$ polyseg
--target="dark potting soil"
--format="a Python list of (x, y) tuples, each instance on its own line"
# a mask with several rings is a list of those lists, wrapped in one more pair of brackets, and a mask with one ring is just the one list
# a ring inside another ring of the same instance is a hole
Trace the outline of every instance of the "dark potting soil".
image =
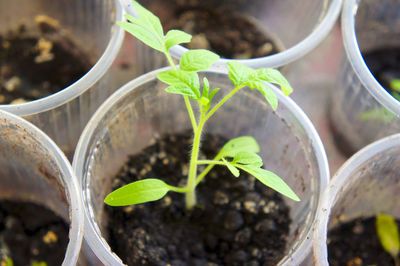
[[(375, 225), (376, 219), (375, 217), (371, 217), (367, 218), (362, 218), (356, 219), (338, 226), (328, 232), (328, 258), (330, 265), (350, 265), (354, 266), (359, 265), (394, 265), (393, 258), (388, 253), (384, 251), (378, 238)], [(400, 221), (396, 221), (398, 226), (400, 226)]]
[(84, 75), (92, 66), (91, 61), (88, 54), (75, 44), (68, 35), (60, 27), (57, 20), (44, 16), (37, 16), (35, 19), (35, 28), (28, 28), (28, 24), (22, 23), (15, 29), (10, 30), (4, 34), (0, 36), (0, 104), (19, 103), (30, 101), (42, 98), (57, 92), (72, 84)]
[[(237, 179), (224, 167), (216, 166), (197, 188), (198, 206), (189, 212), (185, 210), (183, 194), (171, 193), (159, 201), (126, 207), (105, 207), (108, 219), (109, 244), (125, 263), (132, 265), (203, 265), (274, 265), (283, 257), (290, 223), (289, 210), (278, 193), (266, 187), (252, 177), (243, 174)], [(191, 142), (189, 133), (164, 137), (138, 154), (131, 156), (114, 179), (113, 185), (114, 189), (138, 179), (154, 177), (160, 178), (170, 184), (184, 186), (188, 169), (188, 157)], [(205, 135), (201, 158), (212, 158), (225, 142), (222, 138)]]
[(45, 262), (49, 265), (61, 265), (65, 255), (66, 249), (69, 239), (68, 235), (69, 231), (69, 227), (64, 220), (57, 216), (50, 210), (42, 206), (29, 202), (24, 202), (4, 200), (0, 202), (0, 261), (6, 257), (12, 258), (14, 266), (22, 265), (21, 266), (31, 265), (34, 261), (39, 262)]
[(217, 9), (210, 9), (197, 7), (189, 7), (183, 6), (177, 8), (174, 15), (175, 19), (168, 21), (166, 25), (168, 29), (178, 28), (193, 35), (191, 43), (183, 45), (191, 49), (209, 49), (215, 52), (224, 58), (237, 59), (246, 59), (267, 56), (273, 54), (278, 53), (280, 49), (276, 42), (261, 29), (256, 20), (242, 15), (236, 12), (228, 12)]
[(386, 48), (384, 49), (374, 50), (370, 52), (362, 54), (367, 65), (371, 72), (380, 84), (390, 93), (392, 93), (392, 89), (390, 87), (390, 81), (393, 79), (400, 79), (400, 48)]

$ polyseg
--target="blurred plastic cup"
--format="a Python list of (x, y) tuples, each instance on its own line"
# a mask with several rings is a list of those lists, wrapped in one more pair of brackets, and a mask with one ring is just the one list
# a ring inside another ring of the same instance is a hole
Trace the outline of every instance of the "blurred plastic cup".
[[(187, 1), (189, 8), (199, 6), (203, 8), (217, 9), (227, 12), (236, 12), (253, 19), (283, 47), (283, 51), (276, 54), (263, 57), (239, 60), (235, 60), (254, 68), (269, 67), (278, 67), (286, 65), (298, 59), (306, 54), (318, 45), (328, 34), (337, 20), (342, 4), (342, 0), (313, 0), (293, 1), (289, 0), (271, 1), (262, 1), (258, 0), (248, 1), (228, 0), (230, 1)], [(142, 0), (141, 2), (152, 10), (162, 18), (168, 9), (172, 11), (177, 2), (185, 2), (176, 0), (162, 1), (150, 1)], [(176, 58), (180, 58), (187, 50), (184, 46), (178, 45), (171, 48), (172, 55)], [(218, 64), (225, 64), (232, 59), (221, 59)]]
[(90, 117), (100, 105), (115, 89), (110, 86), (107, 71), (118, 53), (124, 34), (123, 30), (115, 25), (116, 21), (122, 20), (122, 9), (118, 1), (110, 0), (73, 0), (69, 1), (39, 0), (35, 1), (23, 0), (16, 0), (12, 1), (0, 1), (0, 32), (4, 34), (10, 27), (18, 25), (22, 19), (28, 23), (33, 23), (33, 18), (37, 15), (46, 15), (59, 21), (62, 28), (69, 32), (69, 37), (79, 45), (84, 48), (93, 60), (94, 65), (87, 73), (74, 83), (60, 91), (47, 97), (26, 103), (11, 105), (0, 105), (0, 109), (22, 116), (40, 128), (54, 140), (68, 156), (72, 157), (74, 150), (80, 134)]
[[(113, 178), (126, 161), (128, 155), (136, 153), (151, 144), (156, 136), (188, 130), (192, 127), (182, 97), (164, 92), (165, 84), (159, 82), (155, 75), (162, 70), (157, 70), (144, 75), (126, 84), (112, 95), (98, 110), (89, 122), (80, 139), (74, 156), (73, 167), (80, 183), (85, 209), (85, 239), (100, 261), (107, 265), (121, 265), (122, 261), (112, 252), (107, 242), (107, 234), (105, 230), (108, 221), (104, 213), (104, 198), (112, 189), (111, 185)], [(208, 122), (206, 131), (229, 138), (245, 135), (254, 136), (259, 142), (266, 169), (273, 171), (283, 178), (302, 200), (298, 203), (285, 198), (286, 203), (290, 208), (291, 225), (286, 252), (279, 265), (296, 265), (304, 259), (311, 250), (312, 225), (316, 216), (316, 209), (320, 202), (320, 197), (328, 182), (329, 172), (325, 151), (313, 125), (302, 111), (290, 98), (286, 97), (277, 89), (273, 87), (279, 98), (278, 110), (273, 111), (265, 100), (253, 91), (244, 89), (231, 98)], [(233, 87), (227, 75), (217, 68), (203, 73), (208, 79), (212, 87), (222, 88), (216, 97), (221, 97)]]
[(341, 71), (337, 79), (336, 89), (332, 92), (331, 113), (331, 121), (338, 138), (342, 140), (342, 146), (346, 146), (349, 153), (353, 153), (371, 142), (392, 134), (400, 132), (400, 103), (383, 88), (374, 77), (362, 57), (362, 53), (381, 48), (394, 47), (400, 47), (400, 12), (400, 2), (395, 0), (374, 1), (368, 0), (359, 1), (355, 0), (345, 0), (342, 15), (342, 30), (345, 50), (347, 57), (343, 56), (341, 64)]
[(68, 160), (62, 152), (50, 138), (37, 128), (28, 122), (21, 118), (0, 110), (0, 196), (1, 200), (12, 200), (33, 202), (46, 207), (54, 212), (69, 224), (69, 241), (62, 265), (75, 265), (78, 259), (81, 247), (83, 236), (83, 223), (84, 221), (81, 195), (78, 190), (78, 183)]
[(400, 134), (396, 134), (385, 138), (367, 146), (358, 152), (349, 159), (334, 176), (324, 195), (321, 206), (318, 211), (317, 225), (314, 235), (314, 252), (316, 261), (323, 265), (328, 265), (327, 242), (327, 231), (338, 225), (338, 222), (346, 222), (361, 217), (370, 217), (382, 213), (386, 213), (400, 219), (400, 205), (398, 199), (400, 188)]

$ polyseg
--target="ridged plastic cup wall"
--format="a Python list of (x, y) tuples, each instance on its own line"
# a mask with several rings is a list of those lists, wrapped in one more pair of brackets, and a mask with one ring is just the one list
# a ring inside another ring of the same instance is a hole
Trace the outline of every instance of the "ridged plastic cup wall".
[[(390, 95), (377, 81), (364, 61), (362, 53), (381, 48), (394, 47), (400, 47), (400, 12), (400, 2), (395, 0), (385, 0), (381, 1), (365, 0), (361, 1), (353, 0), (345, 0), (342, 15), (342, 29), (345, 53), (342, 57), (341, 70), (334, 90), (332, 94), (331, 109), (331, 120), (334, 131), (342, 141), (348, 152), (352, 153), (380, 138), (400, 132), (400, 102)], [(384, 108), (393, 115), (388, 119), (365, 118), (365, 114), (372, 111), (382, 112)]]
[[(271, 1), (254, 0), (250, 1), (230, 0), (226, 1), (208, 0), (202, 1), (186, 1), (193, 6), (199, 6), (203, 8), (217, 8), (227, 13), (237, 12), (252, 19), (270, 36), (272, 36), (283, 50), (279, 53), (263, 57), (239, 60), (235, 60), (254, 68), (269, 67), (278, 67), (286, 65), (300, 58), (309, 52), (319, 44), (329, 33), (336, 21), (340, 12), (342, 4), (342, 0), (311, 0), (293, 1), (289, 0)], [(143, 0), (139, 1), (151, 9), (156, 11), (160, 17), (165, 14), (165, 9), (172, 9), (177, 2), (185, 2), (176, 0), (161, 1)], [(171, 48), (172, 55), (176, 58), (180, 58), (187, 50), (184, 46), (179, 45)], [(220, 59), (219, 64), (226, 64), (230, 59)]]
[(27, 0), (14, 0), (12, 1), (0, 1), (0, 33), (6, 32), (9, 27), (14, 27), (24, 20), (28, 24), (33, 23), (33, 18), (37, 15), (46, 15), (59, 21), (61, 27), (68, 32), (70, 37), (89, 54), (94, 64), (88, 72), (77, 81), (60, 91), (47, 97), (38, 100), (20, 104), (10, 105), (0, 105), (0, 109), (22, 116), (40, 128), (54, 140), (68, 156), (72, 157), (77, 142), (80, 134), (90, 117), (100, 105), (116, 88), (112, 88), (109, 83), (108, 70), (116, 56), (123, 40), (124, 32), (114, 23), (122, 19), (122, 8), (118, 1), (112, 0), (37, 0), (33, 1)]
[(400, 205), (398, 199), (400, 188), (400, 135), (396, 134), (385, 138), (367, 146), (351, 157), (340, 169), (333, 178), (323, 198), (322, 204), (318, 212), (318, 220), (314, 236), (314, 243), (315, 265), (328, 265), (327, 238), (328, 231), (338, 225), (339, 221), (343, 222), (362, 217), (371, 217), (381, 213), (385, 213), (393, 216), (398, 220), (400, 217)]
[(78, 190), (78, 183), (71, 166), (68, 160), (62, 152), (53, 141), (35, 126), (21, 118), (0, 110), (0, 199), (32, 202), (46, 207), (54, 212), (69, 224), (69, 241), (62, 265), (64, 266), (75, 265), (78, 259), (81, 247), (83, 236), (83, 227), (84, 218), (81, 198), (81, 194)]
[[(142, 76), (126, 84), (116, 92), (104, 103), (90, 120), (81, 137), (74, 156), (73, 167), (80, 183), (85, 209), (85, 239), (100, 261), (106, 265), (122, 265), (122, 261), (112, 252), (108, 244), (105, 229), (107, 220), (104, 213), (104, 198), (111, 190), (112, 179), (127, 160), (129, 154), (134, 154), (151, 144), (155, 136), (188, 130), (192, 127), (181, 96), (164, 92), (166, 86), (157, 80), (157, 70)], [(311, 231), (322, 192), (328, 184), (329, 171), (325, 152), (319, 137), (310, 121), (298, 106), (289, 98), (273, 87), (279, 98), (279, 106), (276, 112), (272, 110), (261, 94), (244, 89), (232, 98), (208, 121), (207, 132), (221, 135), (230, 138), (246, 135), (254, 136), (260, 144), (262, 157), (265, 163), (265, 168), (275, 172), (282, 177), (301, 198), (299, 203), (285, 198), (286, 203), (290, 208), (290, 216), (292, 220), (285, 257), (280, 261), (280, 265), (295, 265), (302, 261), (312, 249)], [(227, 75), (216, 69), (204, 73), (210, 82), (211, 86), (221, 88), (220, 98), (233, 88)]]

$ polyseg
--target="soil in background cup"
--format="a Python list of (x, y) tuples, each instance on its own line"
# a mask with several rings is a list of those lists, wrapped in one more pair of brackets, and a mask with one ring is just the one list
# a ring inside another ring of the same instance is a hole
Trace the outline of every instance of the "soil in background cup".
[(387, 0), (378, 2), (369, 0), (361, 1), (345, 0), (342, 15), (342, 28), (344, 45), (347, 56), (342, 56), (341, 71), (337, 79), (336, 90), (332, 91), (331, 112), (331, 121), (333, 130), (338, 140), (338, 144), (347, 154), (351, 154), (372, 142), (389, 135), (400, 132), (400, 103), (383, 88), (374, 77), (362, 57), (362, 53), (390, 47), (400, 47), (400, 13), (396, 11), (400, 9), (400, 2), (393, 0)]
[[(191, 125), (181, 96), (164, 92), (165, 85), (156, 79), (158, 70), (142, 76), (128, 83), (116, 92), (102, 105), (89, 122), (80, 139), (74, 156), (73, 167), (76, 172), (83, 193), (86, 219), (85, 239), (101, 262), (107, 265), (122, 265), (121, 260), (110, 250), (104, 230), (108, 218), (103, 216), (104, 198), (111, 190), (112, 178), (126, 161), (129, 154), (133, 154), (150, 145), (156, 136), (190, 129)], [(279, 99), (278, 111), (273, 111), (262, 97), (253, 91), (243, 90), (233, 97), (208, 121), (207, 132), (216, 133), (229, 138), (245, 135), (253, 136), (259, 141), (266, 168), (273, 171), (283, 178), (302, 200), (298, 203), (285, 198), (286, 203), (290, 208), (290, 216), (292, 220), (285, 257), (281, 260), (280, 265), (292, 265), (300, 263), (311, 249), (311, 230), (321, 195), (327, 184), (329, 177), (329, 170), (324, 149), (317, 133), (309, 120), (297, 105), (274, 87)], [(215, 69), (204, 73), (213, 88), (218, 87), (222, 89), (219, 98), (233, 86), (225, 73)]]
[[(228, 12), (231, 13), (235, 11), (254, 20), (263, 30), (275, 39), (283, 49), (283, 51), (273, 55), (256, 58), (237, 60), (253, 68), (270, 67), (277, 67), (285, 65), (303, 56), (315, 47), (326, 37), (336, 21), (342, 5), (342, 0), (317, 0), (295, 1), (283, 0), (285, 1), (243, 1), (231, 0), (229, 1), (187, 1), (189, 8), (198, 7), (212, 9), (212, 10), (219, 9), (224, 13)], [(149, 1), (144, 0), (139, 1), (146, 6), (161, 18), (163, 24), (177, 14), (165, 11), (169, 10), (178, 11), (173, 9), (177, 2), (186, 3), (185, 1), (178, 1), (174, 0), (164, 1)], [(178, 45), (170, 49), (172, 54), (176, 58), (180, 58), (187, 50), (184, 46)], [(230, 60), (222, 59), (218, 62), (223, 65)]]
[(327, 247), (326, 243), (328, 230), (336, 226), (339, 222), (345, 222), (356, 218), (376, 216), (377, 214), (384, 213), (391, 215), (398, 219), (400, 218), (400, 205), (397, 199), (400, 188), (400, 178), (398, 174), (400, 170), (400, 135), (396, 134), (373, 143), (358, 152), (350, 158), (334, 176), (323, 197), (322, 204), (318, 211), (318, 215), (314, 237), (314, 259), (322, 265), (328, 265), (328, 260)]
[(122, 42), (124, 33), (119, 27), (115, 25), (116, 21), (122, 20), (122, 9), (118, 1), (110, 0), (103, 1), (95, 0), (52, 1), (48, 0), (29, 1), (25, 0), (18, 0), (14, 1), (0, 1), (0, 32), (4, 34), (10, 27), (15, 28), (23, 19), (27, 25), (34, 24), (33, 19), (38, 15), (45, 15), (58, 21), (61, 27), (73, 41), (83, 48), (93, 61), (93, 66), (87, 73), (71, 85), (56, 93), (38, 100), (20, 104), (10, 105), (0, 105), (0, 109), (22, 116), (40, 128), (54, 140), (68, 156), (72, 157), (74, 150), (80, 134), (90, 117), (100, 105), (116, 88), (109, 86), (107, 71), (116, 56)]
[(69, 241), (64, 260), (62, 265), (73, 265), (77, 262), (83, 237), (83, 213), (81, 197), (78, 188), (78, 183), (74, 174), (71, 166), (67, 159), (58, 147), (42, 132), (28, 122), (16, 116), (0, 110), (0, 196), (2, 200), (6, 199), (11, 200), (33, 202), (46, 207), (54, 212), (69, 224)]

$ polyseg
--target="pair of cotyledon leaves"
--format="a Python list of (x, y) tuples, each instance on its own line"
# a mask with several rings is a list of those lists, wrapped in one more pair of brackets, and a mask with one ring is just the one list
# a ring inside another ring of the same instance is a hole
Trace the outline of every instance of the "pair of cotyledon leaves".
[[(243, 136), (231, 140), (226, 143), (214, 159), (217, 160), (222, 160), (235, 177), (239, 176), (239, 169), (249, 173), (265, 185), (294, 200), (299, 201), (298, 197), (284, 181), (274, 173), (261, 168), (262, 164), (262, 159), (255, 153), (259, 153), (259, 146), (254, 138), (249, 136)], [(123, 206), (143, 203), (158, 200), (165, 196), (170, 191), (176, 191), (175, 187), (171, 186), (159, 179), (150, 178), (133, 182), (118, 189), (109, 194), (105, 199), (105, 203), (112, 206)]]

